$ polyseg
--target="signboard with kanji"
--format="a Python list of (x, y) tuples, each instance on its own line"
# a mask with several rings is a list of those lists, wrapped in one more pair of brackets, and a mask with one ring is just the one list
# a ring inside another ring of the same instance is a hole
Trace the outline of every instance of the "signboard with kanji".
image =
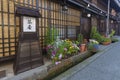
[(32, 17), (28, 17), (24, 16), (23, 19), (23, 32), (36, 32), (36, 18)]

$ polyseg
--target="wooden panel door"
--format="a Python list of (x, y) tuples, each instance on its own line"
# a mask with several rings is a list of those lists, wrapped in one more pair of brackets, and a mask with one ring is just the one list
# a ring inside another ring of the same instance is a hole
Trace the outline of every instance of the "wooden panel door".
[(106, 21), (104, 20), (100, 20), (99, 25), (99, 32), (104, 35), (106, 32)]
[(89, 39), (90, 38), (91, 26), (91, 18), (83, 17), (82, 16), (81, 23), (81, 33), (83, 34), (84, 38)]

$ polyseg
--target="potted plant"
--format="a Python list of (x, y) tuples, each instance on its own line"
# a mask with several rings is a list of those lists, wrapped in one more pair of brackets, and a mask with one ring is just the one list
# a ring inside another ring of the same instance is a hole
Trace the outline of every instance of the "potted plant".
[(96, 27), (92, 27), (90, 37), (91, 39), (95, 39), (96, 40), (100, 43), (101, 43), (104, 37), (105, 36), (103, 36), (98, 32)]
[(111, 43), (111, 39), (109, 38), (103, 38), (102, 43), (104, 45), (109, 45)]
[(111, 42), (113, 43), (118, 41), (118, 39), (117, 38), (113, 38), (114, 34), (115, 34), (115, 30), (112, 29), (112, 30), (110, 34)]
[(54, 27), (52, 27), (48, 26), (47, 29), (44, 41), (45, 46), (44, 44), (45, 48), (43, 48), (43, 50), (44, 54), (48, 53), (46, 49), (48, 45), (49, 45), (56, 41), (56, 40), (58, 36), (58, 32), (56, 28)]
[(112, 38), (114, 36), (115, 32), (116, 31), (112, 29), (110, 34), (110, 38)]
[(79, 48), (76, 44), (72, 43), (72, 41), (71, 41), (67, 39), (68, 40), (63, 40), (57, 39), (57, 40), (47, 46), (47, 51), (50, 58), (52, 59), (53, 63), (57, 64), (60, 63), (62, 59), (65, 59), (71, 56), (76, 54), (78, 52)]
[(83, 40), (83, 35), (82, 34), (78, 34), (78, 36), (77, 40), (79, 43), (79, 47), (81, 52), (87, 51), (86, 50), (86, 44), (83, 42), (86, 40)]
[(89, 42), (88, 46), (88, 50), (91, 52), (98, 52), (99, 48), (99, 42), (93, 39), (90, 39)]

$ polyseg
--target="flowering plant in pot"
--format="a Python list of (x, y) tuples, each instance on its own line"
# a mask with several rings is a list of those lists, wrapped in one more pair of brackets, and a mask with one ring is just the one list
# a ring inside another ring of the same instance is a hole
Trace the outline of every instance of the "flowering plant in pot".
[(47, 46), (48, 48), (51, 44), (52, 47), (52, 45), (56, 40), (58, 36), (58, 30), (54, 27), (56, 26), (48, 26), (46, 31), (45, 34), (44, 45), (45, 47), (43, 49), (44, 54), (48, 55), (46, 54), (49, 52), (47, 50)]
[(81, 52), (87, 51), (86, 50), (87, 46), (86, 48), (86, 43), (84, 43), (85, 38), (84, 40), (83, 38), (83, 35), (82, 34), (78, 34), (77, 40), (79, 43), (79, 45), (78, 45), (80, 49), (80, 53)]
[(78, 52), (79, 49), (76, 44), (73, 43), (69, 40), (63, 40), (57, 39), (56, 41), (51, 44), (50, 43), (47, 47), (47, 51), (49, 55), (53, 62), (53, 63), (57, 64), (62, 62), (60, 61), (65, 58), (69, 58), (68, 57), (73, 55)]
[(88, 46), (88, 50), (91, 52), (98, 52), (99, 48), (99, 42), (93, 39), (90, 39), (89, 42)]

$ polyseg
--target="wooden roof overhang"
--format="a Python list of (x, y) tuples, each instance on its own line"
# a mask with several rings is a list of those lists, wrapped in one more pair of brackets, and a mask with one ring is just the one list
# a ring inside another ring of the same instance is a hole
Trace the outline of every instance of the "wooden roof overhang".
[[(76, 6), (84, 8), (84, 9), (89, 11), (93, 13), (94, 14), (96, 14), (103, 17), (107, 17), (107, 12), (101, 9), (95, 5), (90, 2), (86, 0), (68, 0), (68, 3), (73, 5), (77, 5)], [(118, 20), (117, 17), (110, 14), (110, 19), (114, 20)], [(87, 7), (89, 3), (89, 5), (91, 6)]]
[(35, 17), (38, 18), (43, 16), (39, 13), (39, 10), (31, 8), (21, 6), (17, 6), (16, 11), (16, 15), (19, 16), (28, 16)]
[[(77, 5), (76, 6), (84, 8), (84, 9), (96, 14), (101, 16), (106, 17), (107, 16), (105, 11), (99, 8), (88, 1), (84, 0), (68, 0), (68, 3), (73, 5)], [(91, 6), (87, 7), (89, 3), (89, 5)], [(102, 12), (102, 13), (101, 14), (101, 12)]]

